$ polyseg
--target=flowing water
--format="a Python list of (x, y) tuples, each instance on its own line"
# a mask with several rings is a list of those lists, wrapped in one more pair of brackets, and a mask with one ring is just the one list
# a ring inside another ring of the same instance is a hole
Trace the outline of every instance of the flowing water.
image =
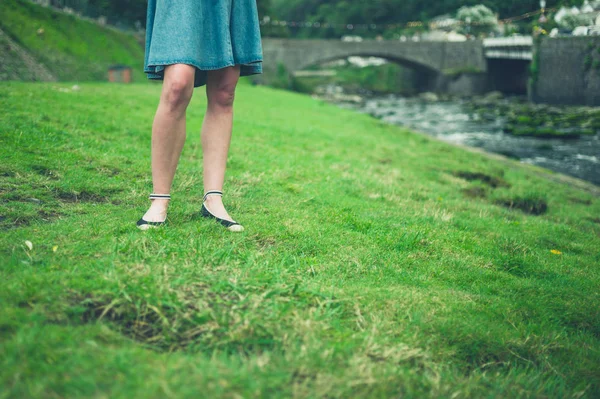
[(463, 100), (435, 102), (425, 102), (417, 98), (406, 98), (394, 95), (369, 98), (361, 105), (355, 104), (339, 103), (342, 107), (355, 109), (370, 114), (387, 122), (404, 126), (428, 134), (446, 141), (483, 149), (487, 151), (506, 155), (526, 163), (534, 164), (554, 171), (570, 175), (600, 185), (600, 134), (574, 139), (549, 139), (514, 136), (503, 132), (504, 119), (484, 120), (470, 111)]

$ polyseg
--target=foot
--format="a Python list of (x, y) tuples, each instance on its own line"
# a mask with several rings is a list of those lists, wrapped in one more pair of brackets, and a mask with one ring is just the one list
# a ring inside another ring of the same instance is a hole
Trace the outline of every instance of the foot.
[(218, 195), (209, 195), (205, 202), (205, 206), (209, 211), (211, 213), (215, 216), (221, 219), (232, 221), (234, 220), (230, 217), (225, 208), (222, 201), (222, 197)]
[(144, 214), (143, 219), (148, 222), (164, 222), (166, 219), (169, 200), (154, 199), (148, 211)]

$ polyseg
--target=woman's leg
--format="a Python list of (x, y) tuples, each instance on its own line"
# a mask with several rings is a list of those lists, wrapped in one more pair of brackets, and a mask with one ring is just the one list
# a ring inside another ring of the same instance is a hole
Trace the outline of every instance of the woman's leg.
[[(233, 106), (236, 86), (240, 75), (240, 66), (235, 66), (207, 72), (208, 76), (206, 89), (208, 102), (207, 109), (202, 126), (201, 137), (203, 152), (203, 166), (204, 192), (215, 190), (222, 191), (224, 181), (227, 157), (231, 141), (233, 120)], [(232, 220), (225, 209), (220, 196), (208, 196), (207, 201), (207, 206), (212, 214), (222, 219)]]
[[(186, 137), (186, 110), (193, 95), (195, 67), (185, 64), (173, 64), (166, 67), (164, 73), (163, 87), (158, 107), (152, 127), (152, 167), (153, 189), (155, 194), (170, 194), (171, 187), (180, 156)], [(143, 219), (150, 222), (160, 222), (165, 220), (169, 200), (154, 199)]]

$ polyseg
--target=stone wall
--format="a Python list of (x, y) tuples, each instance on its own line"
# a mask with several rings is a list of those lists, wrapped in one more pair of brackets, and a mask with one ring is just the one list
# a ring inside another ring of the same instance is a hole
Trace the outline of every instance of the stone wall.
[(600, 37), (596, 36), (588, 37), (548, 38), (542, 38), (534, 50), (534, 65), (537, 64), (537, 76), (533, 73), (530, 89), (530, 98), (533, 102), (555, 104), (591, 105), (600, 106)]

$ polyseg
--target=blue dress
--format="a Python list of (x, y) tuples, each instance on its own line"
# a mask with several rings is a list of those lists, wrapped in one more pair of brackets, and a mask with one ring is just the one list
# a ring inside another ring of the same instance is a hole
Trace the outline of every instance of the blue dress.
[(259, 23), (256, 0), (148, 0), (144, 71), (149, 79), (164, 80), (164, 66), (177, 63), (189, 64), (196, 67), (194, 87), (199, 87), (206, 84), (208, 70), (214, 70), (240, 64), (240, 76), (245, 76), (262, 73), (262, 64), (263, 58)]

